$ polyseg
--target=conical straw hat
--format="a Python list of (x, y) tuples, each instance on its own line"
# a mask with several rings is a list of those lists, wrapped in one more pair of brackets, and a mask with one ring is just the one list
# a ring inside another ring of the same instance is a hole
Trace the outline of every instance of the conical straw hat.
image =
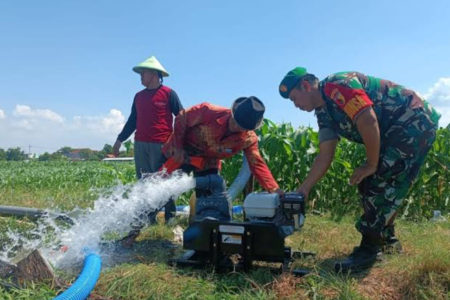
[(169, 74), (160, 63), (156, 58), (155, 56), (151, 56), (151, 57), (142, 62), (133, 68), (133, 71), (139, 74), (144, 70), (156, 70), (161, 72), (164, 77), (168, 77), (170, 75)]

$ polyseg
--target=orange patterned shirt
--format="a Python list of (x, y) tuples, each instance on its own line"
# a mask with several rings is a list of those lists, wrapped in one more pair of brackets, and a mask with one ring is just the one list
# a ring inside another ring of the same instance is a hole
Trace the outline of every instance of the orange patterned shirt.
[(206, 161), (204, 169), (217, 168), (221, 159), (229, 158), (241, 151), (246, 155), (250, 169), (255, 177), (263, 188), (268, 191), (272, 192), (278, 189), (278, 185), (260, 154), (258, 147), (258, 138), (254, 131), (250, 131), (235, 133), (227, 133), (228, 121), (231, 116), (231, 110), (226, 108), (207, 103), (202, 103), (181, 111), (175, 120), (174, 132), (163, 146), (162, 152), (169, 158), (174, 155), (174, 149), (184, 149), (188, 156), (197, 156), (204, 157)]

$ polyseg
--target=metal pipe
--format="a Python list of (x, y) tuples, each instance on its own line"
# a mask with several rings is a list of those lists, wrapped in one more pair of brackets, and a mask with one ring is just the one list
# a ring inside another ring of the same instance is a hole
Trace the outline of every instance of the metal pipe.
[(21, 207), (13, 206), (0, 206), (0, 215), (13, 216), (25, 217), (38, 218), (49, 215), (53, 216), (55, 220), (63, 221), (71, 225), (75, 225), (73, 221), (69, 216), (64, 213), (56, 213), (34, 208)]
[(37, 218), (35, 217), (40, 217), (47, 213), (43, 210), (42, 210), (34, 208), (30, 208), (13, 206), (0, 206), (0, 214), (4, 215), (13, 216), (19, 216), (32, 217)]

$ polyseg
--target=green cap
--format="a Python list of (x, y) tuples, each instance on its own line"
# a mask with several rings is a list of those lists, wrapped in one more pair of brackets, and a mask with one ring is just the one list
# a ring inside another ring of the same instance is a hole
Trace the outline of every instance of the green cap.
[(300, 80), (303, 77), (308, 74), (306, 69), (302, 67), (296, 67), (296, 68), (288, 72), (286, 76), (284, 77), (279, 86), (279, 92), (282, 97), (288, 99), (291, 91), (296, 85)]
[(155, 56), (151, 56), (151, 57), (142, 62), (133, 68), (133, 71), (139, 74), (141, 74), (142, 71), (147, 70), (153, 70), (160, 71), (164, 77), (170, 76), (169, 75), (169, 74), (160, 63), (156, 58)]

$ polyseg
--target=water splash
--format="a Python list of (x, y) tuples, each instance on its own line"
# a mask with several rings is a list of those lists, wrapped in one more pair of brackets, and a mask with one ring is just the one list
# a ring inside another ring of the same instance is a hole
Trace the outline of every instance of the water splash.
[[(50, 215), (40, 220), (37, 227), (31, 233), (35, 238), (20, 236), (13, 232), (7, 232), (11, 242), (7, 248), (0, 253), (0, 259), (7, 261), (12, 251), (20, 245), (25, 249), (34, 249), (41, 245), (46, 245), (40, 248), (42, 254), (57, 268), (70, 268), (81, 263), (87, 251), (93, 251), (101, 255), (100, 243), (104, 241), (106, 233), (120, 236), (129, 232), (133, 226), (149, 220), (143, 212), (153, 211), (163, 206), (171, 197), (175, 199), (183, 193), (195, 187), (195, 180), (187, 175), (180, 172), (175, 172), (169, 176), (159, 173), (154, 174), (132, 185), (118, 186), (113, 189), (109, 195), (100, 197), (94, 204), (93, 208), (84, 211), (76, 210), (67, 215), (75, 215), (72, 219), (74, 223), (71, 227), (61, 226), (60, 222), (55, 221), (55, 216)], [(60, 251), (62, 245), (65, 251)]]

